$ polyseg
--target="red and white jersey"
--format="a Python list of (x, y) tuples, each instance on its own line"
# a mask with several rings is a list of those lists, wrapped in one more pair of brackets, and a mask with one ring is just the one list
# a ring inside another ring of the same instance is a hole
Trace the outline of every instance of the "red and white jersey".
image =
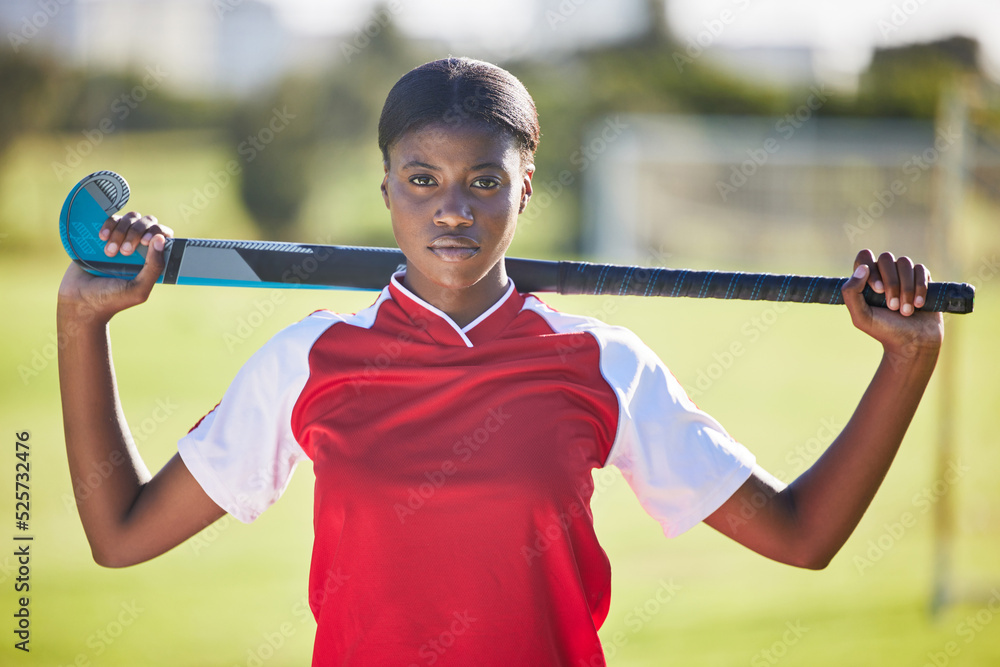
[(594, 468), (617, 465), (645, 508), (671, 537), (684, 532), (716, 510), (750, 475), (755, 457), (692, 403), (656, 355), (628, 330), (585, 317), (560, 313), (510, 285), (503, 299), (465, 328), (403, 287), (398, 273), (372, 306), (352, 316), (319, 311), (278, 333), (245, 364), (217, 407), (178, 443), (181, 457), (208, 494), (231, 515), (249, 523), (281, 496), (298, 461), (311, 458), (315, 474), (314, 541), (308, 598), (318, 623), (313, 665), (603, 665), (604, 659), (598, 633), (610, 607), (610, 562), (596, 539), (590, 507)]

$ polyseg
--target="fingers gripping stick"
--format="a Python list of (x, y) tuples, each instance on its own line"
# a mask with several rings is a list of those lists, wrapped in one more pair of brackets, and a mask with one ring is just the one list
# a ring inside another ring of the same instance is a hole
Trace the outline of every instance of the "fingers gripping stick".
[(66, 251), (75, 262), (92, 274), (104, 277), (134, 278), (143, 265), (145, 252), (128, 256), (119, 255), (112, 259), (104, 255), (104, 241), (99, 239), (98, 232), (108, 218), (118, 212), (128, 201), (130, 194), (129, 186), (123, 177), (112, 171), (98, 171), (84, 178), (71, 190), (64, 203), (60, 215), (60, 237)]

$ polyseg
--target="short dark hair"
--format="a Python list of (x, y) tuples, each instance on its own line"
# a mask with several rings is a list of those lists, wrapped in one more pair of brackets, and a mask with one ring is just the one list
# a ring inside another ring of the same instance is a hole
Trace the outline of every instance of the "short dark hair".
[(467, 58), (448, 58), (430, 62), (415, 68), (400, 78), (388, 94), (379, 120), (378, 139), (384, 162), (388, 163), (390, 147), (405, 133), (436, 122), (457, 126), (469, 121), (482, 123), (513, 136), (520, 150), (523, 164), (531, 164), (540, 139), (540, 131), (535, 104), (524, 85), (511, 73), (493, 64)]

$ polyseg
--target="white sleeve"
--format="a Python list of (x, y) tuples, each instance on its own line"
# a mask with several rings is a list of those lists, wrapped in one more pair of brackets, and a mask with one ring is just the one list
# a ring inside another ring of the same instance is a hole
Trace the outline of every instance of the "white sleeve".
[(239, 520), (250, 523), (282, 495), (297, 464), (307, 457), (293, 435), (290, 425), (292, 410), (309, 376), (309, 353), (315, 341), (331, 324), (335, 316), (329, 313), (317, 313), (281, 331), (254, 354), (240, 370), (218, 405), (178, 442), (178, 450), (187, 467), (206, 492), (217, 504)]
[(655, 354), (630, 331), (616, 327), (609, 332), (595, 332), (602, 348), (601, 370), (619, 398), (619, 428), (607, 462), (619, 468), (645, 510), (660, 523), (667, 537), (675, 537), (695, 526), (715, 511), (749, 478), (755, 463), (755, 456), (730, 436), (717, 421), (694, 405), (678, 382)]

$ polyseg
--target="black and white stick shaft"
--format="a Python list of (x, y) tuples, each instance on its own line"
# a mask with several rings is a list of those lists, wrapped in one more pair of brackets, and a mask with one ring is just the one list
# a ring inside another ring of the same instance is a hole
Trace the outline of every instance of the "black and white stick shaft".
[[(265, 242), (188, 239), (168, 240), (163, 283), (211, 284), (255, 286), (296, 286), (308, 288), (340, 288), (378, 290), (387, 284), (391, 275), (405, 264), (405, 258), (399, 249)], [(841, 289), (847, 278), (654, 268), (566, 261), (553, 261), (506, 258), (506, 270), (520, 291), (569, 294), (656, 296), (751, 300), (830, 304), (843, 304)], [(924, 310), (960, 313), (973, 312), (974, 286), (962, 283), (930, 283)], [(864, 297), (871, 306), (885, 307), (885, 297), (866, 287)]]
[[(177, 238), (167, 241), (165, 248), (166, 267), (159, 281), (174, 284), (270, 287), (331, 288), (380, 290), (389, 282), (391, 275), (406, 263), (399, 249)], [(847, 278), (721, 272), (506, 258), (506, 269), (519, 291), (570, 294), (659, 296), (778, 301), (833, 304), (843, 303), (841, 288)], [(124, 178), (113, 171), (99, 171), (85, 177), (69, 193), (60, 212), (60, 237), (67, 252), (77, 264), (94, 275), (132, 279), (142, 267), (146, 248), (128, 256), (107, 257), (97, 233), (108, 217), (119, 211), (129, 199), (130, 189)], [(930, 283), (924, 310), (965, 313), (973, 311), (974, 287), (958, 283)], [(885, 306), (885, 297), (866, 287), (864, 297), (871, 306)]]

